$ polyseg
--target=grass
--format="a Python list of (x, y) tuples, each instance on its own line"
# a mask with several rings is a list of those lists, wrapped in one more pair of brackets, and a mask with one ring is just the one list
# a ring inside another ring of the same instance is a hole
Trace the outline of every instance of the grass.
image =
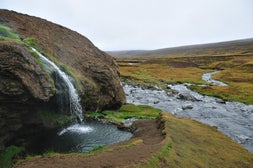
[(13, 30), (8, 27), (1, 24), (0, 25), (0, 37), (2, 37), (2, 39), (8, 38), (18, 40), (20, 40), (19, 35), (14, 32)]
[(213, 77), (214, 79), (222, 81), (230, 85), (226, 87), (218, 86), (201, 87), (193, 86), (191, 88), (203, 94), (218, 97), (223, 99), (226, 100), (236, 101), (248, 104), (253, 104), (253, 72), (252, 74), (253, 68), (252, 63), (253, 57), (241, 57), (241, 59), (240, 60), (237, 56), (236, 58), (229, 60), (231, 61), (223, 62), (223, 64), (227, 64), (227, 67), (219, 73), (215, 74)]
[(147, 163), (139, 165), (138, 167), (172, 167), (170, 168), (177, 167), (175, 168), (182, 167), (182, 168), (189, 167), (211, 167), (215, 168), (220, 167), (224, 168), (227, 167), (235, 167), (250, 168), (253, 163), (253, 155), (225, 135), (216, 130), (216, 128), (212, 127), (190, 119), (184, 118), (178, 118), (168, 113), (163, 113), (161, 118), (165, 125), (166, 142), (159, 152), (152, 157)]
[(130, 78), (141, 81), (155, 84), (159, 86), (164, 85), (160, 83), (158, 82), (161, 81), (169, 83), (184, 83), (186, 82), (200, 84), (204, 84), (205, 82), (201, 80), (201, 75), (208, 71), (199, 68), (193, 67), (177, 68), (162, 64), (138, 64), (140, 65), (130, 66), (120, 66), (120, 70), (121, 76), (126, 78)]
[(3, 168), (8, 168), (12, 166), (13, 164), (13, 159), (20, 153), (24, 150), (22, 147), (12, 146), (7, 147), (1, 154), (0, 152), (0, 167)]
[(115, 122), (124, 122), (124, 120), (130, 118), (147, 119), (156, 119), (161, 111), (160, 109), (157, 109), (150, 106), (143, 105), (125, 104), (127, 105), (123, 105), (120, 109), (115, 111), (107, 110), (106, 110), (101, 113), (94, 112), (86, 114), (89, 117), (98, 118), (102, 118)]

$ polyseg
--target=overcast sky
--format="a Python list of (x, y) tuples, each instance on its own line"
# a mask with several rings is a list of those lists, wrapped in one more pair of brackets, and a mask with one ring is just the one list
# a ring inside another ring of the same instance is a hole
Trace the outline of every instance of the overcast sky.
[(253, 38), (253, 0), (0, 0), (0, 8), (13, 10), (27, 14), (40, 17), (67, 27), (80, 33), (87, 37), (99, 48), (103, 50), (117, 50), (140, 49), (151, 49), (164, 48), (185, 45), (206, 43), (239, 39), (248, 38)]

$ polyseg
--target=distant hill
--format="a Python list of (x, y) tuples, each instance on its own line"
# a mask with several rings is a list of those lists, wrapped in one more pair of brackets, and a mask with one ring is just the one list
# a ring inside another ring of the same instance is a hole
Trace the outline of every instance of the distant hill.
[(196, 56), (219, 56), (240, 55), (252, 55), (253, 53), (253, 38), (248, 38), (250, 39), (246, 39), (230, 41), (214, 43), (205, 44), (193, 45), (177, 47), (170, 48), (166, 48), (154, 50), (138, 50), (116, 51), (112, 51), (106, 52), (109, 54), (117, 58), (132, 58), (139, 59), (148, 58), (152, 58), (157, 57), (155, 58), (166, 57), (175, 57)]
[(113, 55), (119, 56), (132, 55), (143, 54), (147, 52), (149, 50), (124, 50), (122, 51), (106, 51), (108, 54)]

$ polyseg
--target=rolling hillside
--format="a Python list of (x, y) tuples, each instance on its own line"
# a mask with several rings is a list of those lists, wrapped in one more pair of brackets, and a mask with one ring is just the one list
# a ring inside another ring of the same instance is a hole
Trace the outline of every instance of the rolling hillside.
[(123, 58), (121, 59), (128, 58), (142, 59), (149, 58), (174, 57), (197, 56), (220, 56), (241, 55), (252, 55), (253, 53), (253, 38), (248, 38), (250, 39), (246, 39), (231, 41), (205, 44), (193, 45), (177, 47), (160, 49), (154, 50), (142, 50), (114, 51), (108, 51), (109, 54), (117, 58)]

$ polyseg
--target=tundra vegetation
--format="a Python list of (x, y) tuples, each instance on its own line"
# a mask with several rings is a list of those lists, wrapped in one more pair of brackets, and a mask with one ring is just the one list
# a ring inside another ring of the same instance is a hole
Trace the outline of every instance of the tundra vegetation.
[[(143, 85), (149, 83), (161, 87), (165, 87), (165, 83), (183, 83), (204, 84), (208, 85), (205, 87), (194, 85), (189, 87), (194, 90), (200, 93), (221, 98), (225, 100), (232, 101), (237, 101), (248, 104), (253, 104), (253, 54), (248, 55), (226, 56), (200, 56), (196, 57), (192, 56), (178, 57), (153, 58), (142, 60), (134, 60), (135, 64), (131, 64), (132, 60), (117, 60), (120, 66), (120, 70), (122, 78), (126, 81), (129, 79), (134, 79), (138, 81), (137, 83)], [(222, 70), (213, 76), (214, 79), (221, 81), (228, 84), (228, 86), (213, 86), (209, 84), (202, 80), (202, 74), (216, 70)]]
[[(125, 119), (133, 117), (143, 119), (145, 118), (157, 120), (159, 127), (158, 131), (162, 134), (164, 138), (160, 143), (160, 149), (148, 158), (141, 158), (142, 162), (138, 163), (137, 167), (239, 167), (250, 168), (253, 163), (253, 155), (237, 143), (233, 141), (225, 135), (219, 132), (216, 128), (185, 118), (178, 118), (170, 114), (151, 107), (139, 105), (125, 104), (119, 110), (113, 111), (105, 111), (101, 113), (90, 113), (89, 116), (96, 118), (103, 118), (117, 122), (121, 122)], [(253, 55), (247, 56), (229, 56), (181, 57), (138, 60), (133, 64), (129, 64), (129, 60), (118, 60), (120, 67), (120, 71), (123, 78), (138, 81), (138, 84), (144, 84), (148, 83), (162, 88), (167, 83), (183, 83), (188, 82), (198, 84), (208, 84), (200, 79), (202, 74), (211, 70), (217, 69), (224, 70), (214, 76), (214, 78), (222, 81), (230, 85), (226, 87), (207, 86), (203, 87), (194, 86), (192, 88), (202, 93), (219, 97), (229, 100), (236, 100), (250, 104), (253, 103), (252, 85), (253, 79), (252, 70)], [(90, 156), (98, 155), (104, 152), (111, 152), (115, 151), (120, 152), (124, 148), (130, 148), (136, 146), (142, 146), (146, 145), (142, 139), (131, 139), (130, 141), (107, 147), (99, 146), (93, 149), (90, 153), (81, 155), (83, 160), (87, 155)], [(0, 167), (8, 167), (12, 165), (12, 161), (18, 158), (18, 153), (22, 153), (23, 148), (11, 146), (3, 151), (0, 155)], [(48, 158), (54, 159), (59, 156), (63, 158), (70, 155), (74, 157), (81, 154), (57, 154), (50, 151)], [(4, 36), (11, 37), (6, 30), (10, 31), (1, 25), (0, 32), (4, 32)], [(59, 119), (59, 117), (49, 114), (45, 116), (45, 121), (49, 118), (54, 118)], [(62, 120), (69, 120), (68, 116), (60, 119), (57, 123), (61, 124)], [(32, 39), (26, 39), (32, 43)], [(14, 39), (18, 37), (13, 36)]]

